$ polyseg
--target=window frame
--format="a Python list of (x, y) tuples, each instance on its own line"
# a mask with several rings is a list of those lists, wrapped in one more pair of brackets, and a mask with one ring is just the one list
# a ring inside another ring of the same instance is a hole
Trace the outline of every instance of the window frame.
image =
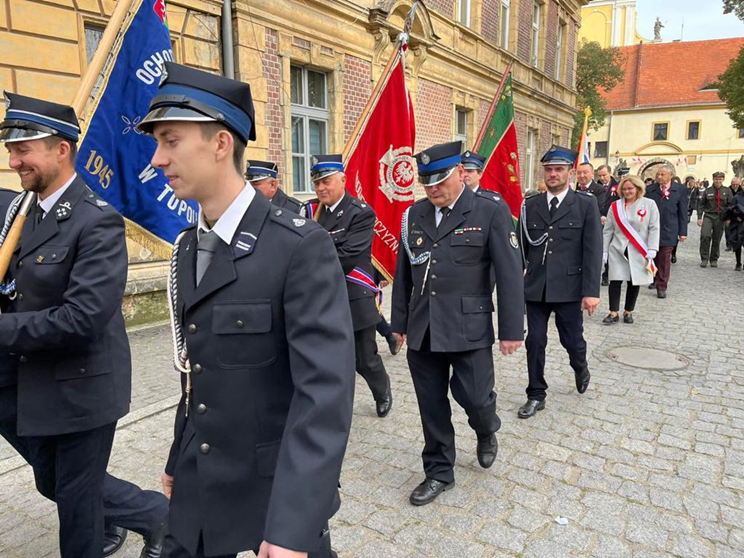
[(540, 44), (540, 29), (542, 17), (542, 5), (539, 1), (535, 0), (533, 2), (533, 11), (531, 35), (531, 49), (530, 56), (531, 58), (530, 65), (536, 68), (539, 66)]
[[(698, 119), (694, 120), (690, 120), (686, 121), (686, 140), (693, 141), (700, 140), (702, 136), (702, 120)], [(690, 125), (694, 123), (698, 123), (697, 138), (690, 138)]]
[[(468, 145), (469, 137), (468, 130), (469, 132), (470, 116), (473, 111), (457, 106), (455, 107), (454, 126), (453, 134), (454, 136), (454, 141), (460, 140), (463, 141), (463, 145), (464, 149), (469, 149)], [(459, 124), (459, 116), (460, 114), (464, 115), (465, 121), (465, 128), (464, 133), (458, 132)]]
[[(606, 141), (594, 141), (594, 153), (593, 158), (601, 158), (606, 159), (608, 156), (609, 142), (605, 140)], [(603, 146), (604, 151), (602, 154), (599, 150), (599, 145)]]
[(564, 51), (566, 47), (565, 42), (568, 27), (565, 21), (558, 19), (558, 28), (556, 34), (556, 49), (555, 70), (554, 74), (557, 81), (563, 81), (563, 73), (565, 69), (564, 58)]
[[(500, 0), (499, 23), (499, 46), (504, 50), (509, 50), (510, 29), (511, 21), (511, 0)], [(505, 11), (505, 17), (503, 17)]]
[(527, 178), (525, 186), (526, 189), (531, 189), (535, 185), (536, 152), (539, 139), (539, 130), (536, 128), (528, 128), (527, 131), (526, 151), (527, 159)]
[[(651, 142), (665, 141), (669, 141), (670, 133), (670, 121), (658, 121), (652, 122), (651, 131)], [(655, 135), (656, 125), (666, 125), (666, 137), (663, 139), (656, 139)]]
[[(293, 123), (295, 118), (301, 118), (303, 122), (302, 139), (304, 152), (295, 152), (293, 147), (291, 153), (293, 182), (293, 193), (302, 194), (308, 194), (313, 192), (312, 184), (309, 179), (309, 159), (314, 155), (328, 153), (330, 133), (329, 84), (329, 73), (315, 68), (298, 64), (290, 64), (290, 138), (292, 134)], [(323, 94), (324, 92), (323, 104), (326, 108), (313, 107), (309, 105), (309, 71), (323, 76), (324, 80)], [(324, 145), (320, 153), (311, 153), (310, 144), (310, 120), (325, 123)], [(291, 101), (292, 84), (292, 71), (296, 68), (302, 71), (302, 78), (301, 105)], [(300, 179), (299, 184), (294, 180), (295, 164), (295, 159), (300, 159), (304, 161), (304, 169), (297, 173)]]
[(740, 128), (738, 129), (738, 133), (737, 135), (738, 139), (744, 139), (744, 128)]
[[(472, 0), (457, 0), (456, 5), (457, 14), (456, 15), (456, 21), (460, 24), (466, 27), (470, 28), (472, 23)], [(463, 7), (466, 7), (465, 21), (461, 20), (462, 16)]]

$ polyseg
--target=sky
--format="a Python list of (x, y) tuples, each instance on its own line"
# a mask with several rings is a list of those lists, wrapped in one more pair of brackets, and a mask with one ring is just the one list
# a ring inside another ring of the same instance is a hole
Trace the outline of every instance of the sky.
[(637, 27), (639, 34), (646, 39), (652, 40), (654, 36), (654, 22), (658, 16), (665, 27), (660, 31), (664, 43), (679, 39), (686, 41), (691, 41), (740, 37), (744, 36), (744, 23), (733, 14), (723, 15), (723, 2), (719, 0), (637, 0), (636, 9), (638, 14)]

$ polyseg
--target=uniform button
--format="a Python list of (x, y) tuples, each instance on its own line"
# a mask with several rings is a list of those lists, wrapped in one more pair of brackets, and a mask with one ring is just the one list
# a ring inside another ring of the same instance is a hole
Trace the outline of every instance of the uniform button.
[(206, 405), (202, 404), (199, 404), (197, 408), (197, 413), (203, 415), (207, 412), (207, 408)]
[(209, 444), (205, 443), (202, 443), (200, 447), (200, 452), (203, 454), (207, 454), (210, 452), (210, 448)]
[(18, 263), (18, 267), (21, 268), (23, 267), (23, 261), (21, 261)]
[(548, 254), (551, 255), (552, 255), (552, 251), (548, 251)]
[(195, 334), (197, 331), (197, 326), (194, 324), (190, 324), (188, 327), (188, 332), (192, 334)]
[(57, 255), (56, 254), (52, 254), (51, 258), (54, 259), (56, 259)]
[(433, 246), (433, 248), (438, 248), (438, 243), (434, 243)]
[(28, 360), (26, 356), (21, 355), (19, 358), (19, 361), (22, 363), (26, 363)]
[(236, 322), (236, 326), (239, 328), (243, 328), (244, 326), (244, 322), (241, 320), (237, 320)]
[(80, 370), (79, 368), (79, 372), (80, 374), (84, 374), (86, 373), (86, 369), (85, 368), (81, 368)]
[(431, 296), (436, 296), (437, 293), (433, 291), (431, 292)]
[(470, 243), (470, 239), (468, 238), (466, 238), (465, 241), (465, 243)]
[(203, 370), (202, 366), (201, 365), (197, 363), (192, 367), (192, 369), (196, 374), (200, 374)]
[(21, 293), (18, 294), (18, 299), (22, 301), (24, 299), (24, 295)]
[(553, 226), (549, 226), (549, 230), (553, 230)]
[(436, 280), (437, 278), (437, 276), (436, 275), (432, 275), (431, 278), (432, 280)]
[(432, 260), (432, 265), (436, 265), (437, 264), (437, 260)]
[(555, 240), (552, 238), (550, 238), (549, 241), (552, 242)]

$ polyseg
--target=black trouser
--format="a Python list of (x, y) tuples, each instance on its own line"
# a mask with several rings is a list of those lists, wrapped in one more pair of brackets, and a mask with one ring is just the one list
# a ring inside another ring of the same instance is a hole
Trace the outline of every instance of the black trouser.
[(731, 227), (729, 226), (725, 226), (725, 222), (724, 224), (724, 230), (726, 246), (728, 248), (733, 248), (733, 244), (731, 238), (732, 234)]
[(104, 480), (115, 433), (116, 421), (97, 428), (81, 432), (51, 436), (31, 436), (26, 438), (30, 459), (36, 478), (43, 478), (54, 495), (59, 521), (59, 541), (61, 558), (101, 558), (104, 541), (104, 517), (103, 500)]
[[(500, 429), (501, 422), (496, 412), (496, 395), (493, 390), (494, 386), (493, 356), (491, 347), (462, 352), (443, 353), (430, 351), (430, 337), (427, 331), (419, 351), (408, 349), (407, 358), (418, 402), (425, 442), (422, 458), (426, 476), (447, 483), (454, 481), (455, 445), (455, 434), (451, 419), (451, 409), (448, 393), (449, 387), (455, 400), (466, 412), (470, 427), (480, 436), (488, 436)], [(450, 366), (453, 374), (450, 379)]]
[(735, 255), (737, 264), (741, 264), (742, 247), (738, 245), (734, 250)]
[(389, 337), (392, 333), (392, 329), (391, 325), (387, 321), (383, 314), (380, 315), (380, 320), (375, 327), (378, 334), (385, 338)]
[[(192, 555), (185, 549), (167, 532), (165, 539), (163, 549), (162, 558), (235, 558), (237, 554), (215, 555), (205, 555), (204, 550), (203, 541), (200, 537), (196, 555)], [(308, 553), (308, 558), (331, 558), (335, 556), (331, 549), (331, 538), (326, 526), (326, 535), (322, 537), (320, 548), (314, 551)], [(254, 549), (253, 551), (257, 556), (260, 549)]]
[[(131, 483), (106, 474), (104, 479), (103, 500), (103, 511), (105, 526), (115, 525), (148, 537), (160, 526), (167, 516), (169, 501), (162, 493), (143, 490)], [(27, 438), (17, 436), (17, 395), (16, 386), (0, 387), (0, 435), (30, 464), (30, 459)], [(54, 478), (44, 478), (40, 471), (34, 470), (37, 489), (45, 498), (55, 501)]]
[(370, 327), (360, 330), (354, 332), (355, 340), (356, 370), (366, 381), (376, 402), (384, 399), (388, 392), (390, 385), (390, 380), (378, 351), (375, 335), (375, 325)]
[[(611, 281), (608, 289), (610, 302), (609, 304), (611, 312), (618, 312), (619, 310), (622, 282), (623, 281)], [(631, 281), (627, 281), (627, 289), (624, 310), (627, 312), (631, 312), (634, 310), (640, 290), (640, 286), (634, 286)]]
[(555, 312), (555, 323), (558, 331), (561, 344), (567, 350), (571, 366), (576, 373), (587, 367), (586, 354), (587, 346), (583, 336), (583, 318), (580, 301), (561, 303), (531, 302), (526, 302), (527, 312), (528, 332), (526, 343), (529, 383), (526, 392), (529, 399), (540, 401), (545, 399), (548, 386), (544, 378), (545, 356), (547, 341), (548, 323), (551, 313)]

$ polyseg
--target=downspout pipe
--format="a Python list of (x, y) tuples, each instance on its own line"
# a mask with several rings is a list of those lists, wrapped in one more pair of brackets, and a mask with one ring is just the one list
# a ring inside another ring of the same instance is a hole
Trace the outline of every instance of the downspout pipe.
[(234, 79), (235, 75), (233, 48), (234, 50), (233, 35), (232, 12), (232, 0), (224, 0), (222, 8), (221, 26), (222, 36), (222, 44), (223, 74), (226, 78)]

